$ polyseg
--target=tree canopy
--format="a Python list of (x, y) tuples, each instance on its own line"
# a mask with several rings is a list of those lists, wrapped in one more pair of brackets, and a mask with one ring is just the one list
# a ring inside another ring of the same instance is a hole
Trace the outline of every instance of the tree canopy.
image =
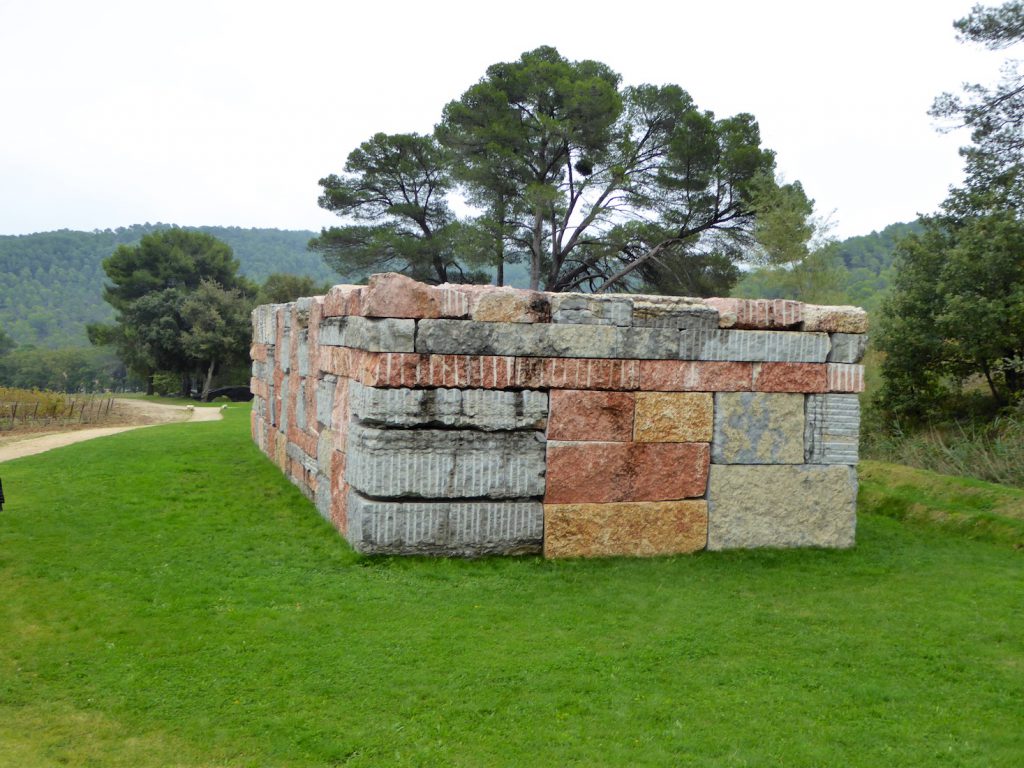
[[(722, 118), (699, 108), (679, 85), (621, 86), (621, 77), (602, 62), (568, 60), (549, 46), (524, 53), (517, 61), (491, 65), (481, 80), (445, 106), (434, 136), (377, 134), (350, 154), (343, 173), (322, 178), (320, 205), (348, 219), (344, 226), (325, 229), (312, 243), (343, 276), (385, 266), (431, 282), (486, 280), (485, 267), (502, 283), (505, 264), (527, 264), (530, 287), (554, 291), (646, 288), (697, 293), (724, 293), (739, 275), (734, 264), (757, 248), (755, 225), (759, 211), (778, 204), (778, 195), (804, 196), (798, 184), (784, 189), (774, 181), (774, 154), (761, 146), (758, 122), (749, 113)], [(446, 198), (454, 190), (475, 209), (475, 215), (458, 220)]]
[[(965, 183), (952, 191), (938, 213), (923, 220), (923, 232), (904, 239), (898, 249), (893, 288), (885, 305), (878, 346), (887, 353), (882, 365), (885, 383), (879, 397), (880, 404), (892, 413), (918, 418), (928, 416), (942, 399), (973, 377), (981, 379), (999, 406), (1018, 401), (1024, 394), (1024, 242), (1024, 221), (1021, 204), (1024, 199), (1024, 84), (1011, 63), (997, 88), (968, 85), (963, 97), (945, 94), (937, 100), (932, 113), (959, 118), (971, 131), (971, 144), (960, 152), (967, 158)], [(955, 23), (963, 39), (1002, 49), (1024, 39), (1024, 3), (1010, 2), (998, 7), (975, 6), (970, 15)]]
[(214, 371), (219, 364), (237, 362), (247, 348), (251, 302), (241, 297), (256, 293), (253, 285), (238, 274), (238, 263), (227, 245), (208, 234), (174, 228), (147, 235), (135, 246), (121, 246), (102, 264), (111, 282), (104, 288), (104, 296), (115, 310), (115, 323), (89, 325), (89, 338), (96, 345), (113, 345), (128, 368), (150, 383), (156, 371), (173, 372), (181, 376), (183, 395), (190, 395), (193, 377), (206, 373), (204, 387), (207, 391)]

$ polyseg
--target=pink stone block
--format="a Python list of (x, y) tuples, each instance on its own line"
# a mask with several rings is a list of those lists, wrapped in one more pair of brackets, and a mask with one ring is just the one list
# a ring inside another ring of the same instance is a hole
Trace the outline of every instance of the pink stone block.
[(268, 358), (268, 346), (265, 344), (252, 344), (250, 347), (250, 357), (253, 361), (260, 362), (266, 362)]
[(553, 443), (548, 443), (545, 503), (596, 503), (626, 501), (658, 501), (700, 497), (706, 489), (710, 456), (709, 444), (703, 443)]
[(827, 384), (829, 392), (856, 393), (863, 392), (865, 387), (864, 374), (864, 366), (856, 364), (827, 363)]
[(799, 301), (786, 300), (725, 298), (710, 298), (703, 301), (719, 310), (719, 327), (724, 328), (749, 329), (777, 329), (794, 328), (802, 322), (804, 305)]
[(611, 441), (626, 442), (632, 440), (634, 408), (634, 394), (629, 392), (609, 391), (551, 390), (547, 436), (549, 440), (564, 441)]
[(747, 391), (751, 390), (752, 374), (751, 362), (699, 362), (664, 360), (639, 360), (640, 389), (650, 391), (708, 392), (721, 391)]
[(355, 285), (335, 285), (326, 294), (321, 312), (323, 317), (331, 317), (355, 315), (359, 315), (363, 287)]
[(398, 273), (384, 273), (371, 275), (361, 297), (361, 314), (366, 317), (418, 318), (440, 318), (440, 302), (437, 290), (431, 286), (419, 282)]
[(760, 363), (753, 365), (753, 390), (761, 392), (790, 393), (822, 393), (828, 391), (826, 368), (825, 364), (805, 363)]
[(545, 294), (539, 292), (503, 287), (488, 287), (473, 297), (475, 302), (471, 309), (471, 318), (476, 321), (489, 322), (534, 323), (550, 323), (550, 304)]

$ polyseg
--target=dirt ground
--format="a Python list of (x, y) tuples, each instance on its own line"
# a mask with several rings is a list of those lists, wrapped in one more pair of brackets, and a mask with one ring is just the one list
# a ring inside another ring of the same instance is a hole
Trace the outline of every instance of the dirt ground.
[(104, 426), (86, 425), (71, 425), (60, 428), (46, 428), (36, 431), (19, 431), (8, 433), (0, 433), (0, 462), (31, 455), (78, 442), (143, 427), (182, 421), (197, 422), (218, 420), (222, 418), (220, 407), (192, 407), (179, 405), (168, 405), (140, 400), (119, 398), (114, 400), (113, 408), (109, 418), (104, 421)]

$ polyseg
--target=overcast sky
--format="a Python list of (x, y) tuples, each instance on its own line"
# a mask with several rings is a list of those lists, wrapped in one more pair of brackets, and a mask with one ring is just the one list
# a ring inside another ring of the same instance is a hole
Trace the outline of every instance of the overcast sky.
[(840, 238), (865, 233), (934, 210), (962, 174), (956, 148), (967, 140), (963, 134), (939, 135), (926, 112), (935, 96), (966, 81), (995, 82), (1001, 57), (957, 42), (951, 23), (968, 12), (972, 2), (944, 0), (717, 0), (628, 3), (517, 0), (509, 3), (390, 0), (386, 2), (226, 1), (0, 0), (0, 235), (68, 228), (90, 230), (148, 222), (317, 230), (338, 220), (317, 207), (318, 178), (341, 170), (348, 152), (376, 132), (430, 132), (447, 101), (457, 98), (494, 62), (511, 60), (540, 45), (554, 45), (568, 59), (598, 59), (622, 74), (624, 84), (677, 83), (718, 117), (753, 112), (786, 180), (801, 180)]

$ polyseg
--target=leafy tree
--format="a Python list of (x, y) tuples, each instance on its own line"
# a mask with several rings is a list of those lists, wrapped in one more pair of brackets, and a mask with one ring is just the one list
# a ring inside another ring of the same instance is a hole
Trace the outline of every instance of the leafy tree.
[[(93, 344), (113, 344), (129, 369), (147, 381), (147, 391), (152, 392), (153, 375), (158, 371), (176, 372), (181, 378), (183, 395), (188, 396), (192, 389), (193, 374), (199, 366), (209, 367), (214, 361), (211, 342), (188, 341), (192, 323), (200, 314), (194, 310), (189, 314), (184, 310), (191, 296), (201, 291), (203, 296), (211, 297), (209, 285), (216, 285), (222, 291), (253, 293), (250, 283), (237, 274), (238, 264), (225, 244), (206, 234), (177, 229), (167, 229), (145, 236), (136, 247), (120, 246), (103, 265), (112, 282), (104, 290), (105, 299), (116, 309), (115, 323), (111, 324), (93, 324), (87, 328)], [(225, 356), (218, 350), (217, 357)]]
[[(1024, 226), (1021, 204), (1024, 200), (1024, 84), (1012, 64), (995, 90), (976, 85), (966, 86), (964, 98), (944, 94), (936, 103), (932, 113), (959, 118), (971, 129), (972, 144), (960, 151), (967, 159), (965, 184), (951, 192), (938, 214), (923, 220), (923, 233), (904, 240), (898, 251), (896, 276), (885, 310), (878, 346), (888, 354), (883, 364), (885, 383), (878, 402), (890, 412), (917, 418), (932, 414), (945, 395), (956, 391), (969, 377), (982, 377), (996, 404), (1003, 405), (1020, 399), (1024, 391)], [(1010, 2), (996, 8), (976, 7), (955, 25), (965, 40), (981, 42), (992, 48), (1001, 48), (1024, 39), (1024, 3)]]
[(16, 345), (13, 340), (6, 333), (3, 328), (0, 328), (0, 357), (5, 355), (16, 347)]
[(447, 152), (430, 135), (378, 133), (349, 154), (342, 175), (332, 174), (320, 180), (323, 193), (319, 199), (319, 206), (355, 221), (372, 222), (324, 229), (320, 236), (310, 241), (310, 247), (321, 253), (325, 261), (343, 275), (359, 277), (374, 271), (399, 271), (419, 280), (434, 283), (466, 281), (469, 277), (454, 251), (458, 226), (444, 196), (452, 186)]
[(306, 296), (324, 295), (332, 285), (328, 283), (319, 283), (310, 276), (275, 273), (268, 276), (258, 291), (256, 303), (261, 304), (287, 303)]
[(202, 281), (197, 289), (186, 298), (181, 307), (181, 316), (187, 328), (181, 335), (181, 347), (190, 358), (202, 364), (206, 370), (201, 392), (201, 399), (206, 400), (216, 371), (225, 365), (240, 364), (248, 360), (248, 349), (251, 337), (250, 313), (254, 304), (237, 289), (225, 290), (217, 283), (208, 279)]
[(492, 253), (525, 253), (529, 258), (531, 287), (557, 291), (631, 285), (651, 261), (667, 262), (698, 254), (739, 258), (738, 245), (752, 243), (755, 182), (772, 177), (774, 154), (761, 148), (758, 127), (752, 116), (744, 114), (719, 120), (709, 112), (699, 110), (685, 91), (676, 85), (619, 88), (620, 76), (598, 61), (568, 62), (552, 47), (543, 47), (523, 54), (519, 61), (492, 65), (482, 80), (445, 108), (437, 137), (455, 155), (455, 175), (486, 207), (496, 236), (504, 241)]

